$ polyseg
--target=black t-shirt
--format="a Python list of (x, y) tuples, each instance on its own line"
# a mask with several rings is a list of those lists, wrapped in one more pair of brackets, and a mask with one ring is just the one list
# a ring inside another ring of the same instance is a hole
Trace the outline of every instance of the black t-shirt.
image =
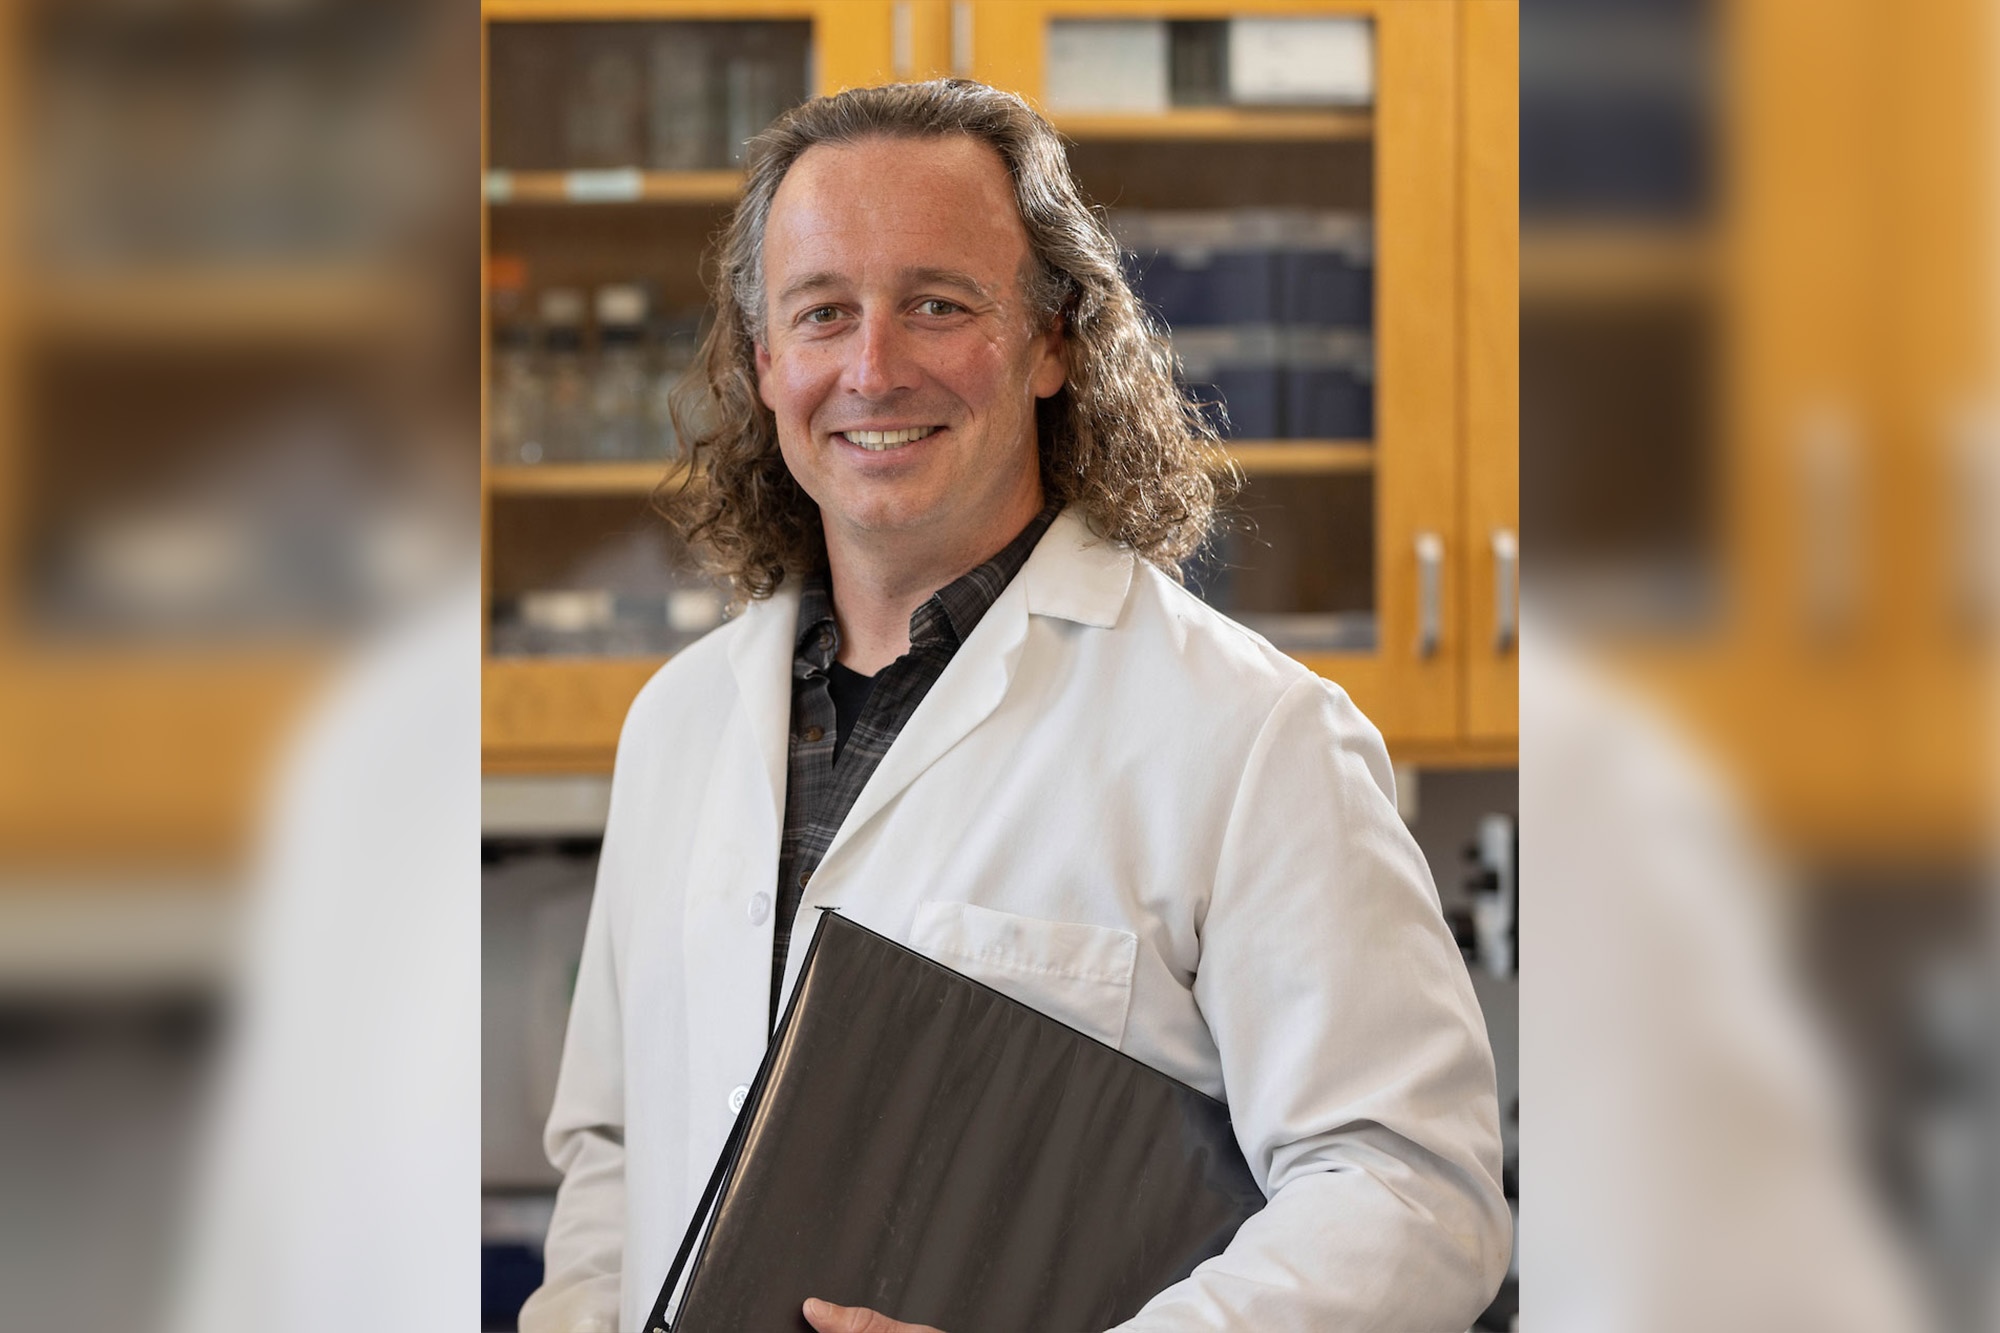
[(875, 684), (875, 677), (862, 675), (835, 660), (828, 668), (828, 688), (836, 715), (834, 758), (836, 764), (853, 727), (860, 717)]

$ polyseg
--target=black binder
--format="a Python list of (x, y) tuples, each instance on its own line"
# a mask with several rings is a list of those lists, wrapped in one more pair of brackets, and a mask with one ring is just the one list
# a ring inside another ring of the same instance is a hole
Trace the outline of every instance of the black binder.
[(823, 911), (792, 997), (648, 1321), (648, 1333), (661, 1333), (684, 1265), (700, 1243), (671, 1333), (810, 1333), (800, 1307), (810, 1295), (956, 1333), (1086, 1333), (1119, 1323), (1226, 1245), (1244, 1220), (1266, 1203), (1235, 1142), (1225, 1104), (840, 915)]

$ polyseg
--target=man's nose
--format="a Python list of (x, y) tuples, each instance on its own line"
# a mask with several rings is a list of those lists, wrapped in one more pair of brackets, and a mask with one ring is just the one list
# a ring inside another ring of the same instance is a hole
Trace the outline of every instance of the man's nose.
[(846, 374), (846, 388), (865, 397), (880, 398), (917, 385), (918, 376), (908, 332), (890, 312), (874, 311), (865, 314), (860, 322), (856, 337), (850, 344), (851, 353)]

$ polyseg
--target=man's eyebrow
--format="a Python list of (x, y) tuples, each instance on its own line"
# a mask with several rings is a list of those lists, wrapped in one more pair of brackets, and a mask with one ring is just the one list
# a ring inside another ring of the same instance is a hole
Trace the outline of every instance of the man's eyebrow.
[(906, 280), (918, 284), (934, 284), (954, 287), (974, 293), (986, 300), (994, 300), (994, 293), (970, 275), (961, 271), (936, 268), (918, 268), (904, 271)]
[[(994, 294), (983, 284), (969, 274), (958, 270), (923, 267), (903, 270), (902, 278), (910, 285), (942, 285), (973, 293), (988, 301), (995, 299)], [(845, 285), (849, 279), (834, 271), (817, 271), (803, 276), (786, 285), (779, 293), (777, 299), (780, 304), (786, 304), (805, 294)]]
[(780, 303), (785, 303), (807, 292), (841, 285), (845, 280), (842, 276), (831, 271), (818, 271), (804, 276), (794, 281), (781, 290), (777, 298)]

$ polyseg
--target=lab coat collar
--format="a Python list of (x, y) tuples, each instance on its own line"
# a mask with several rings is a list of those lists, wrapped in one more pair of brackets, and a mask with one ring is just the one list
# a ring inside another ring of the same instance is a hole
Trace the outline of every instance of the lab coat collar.
[[(1134, 576), (1135, 555), (1094, 533), (1073, 506), (1058, 515), (1020, 573), (990, 609), (869, 780), (825, 856), (830, 861), (847, 838), (997, 708), (1008, 687), (1031, 616), (1054, 617), (1101, 629), (1116, 624)], [(794, 580), (770, 597), (750, 604), (729, 647), (729, 660), (759, 754), (773, 817), (782, 821), (788, 750), (795, 632), (800, 593)]]
[[(1135, 556), (1093, 533), (1074, 506), (1059, 514), (1022, 569), (969, 637), (952, 669), (945, 673), (870, 780), (828, 854), (830, 858), (849, 829), (860, 825), (996, 707), (1005, 692), (1030, 616), (1049, 616), (1103, 629), (1115, 625), (1133, 579)], [(793, 578), (770, 597), (750, 602), (734, 629), (727, 653), (758, 755), (772, 818), (782, 822), (800, 589)]]
[(1131, 587), (1136, 557), (1129, 551), (1093, 533), (1078, 510), (1073, 505), (1059, 514), (1015, 581), (1024, 590), (1028, 614), (1056, 617), (1099, 628), (1114, 626)]

